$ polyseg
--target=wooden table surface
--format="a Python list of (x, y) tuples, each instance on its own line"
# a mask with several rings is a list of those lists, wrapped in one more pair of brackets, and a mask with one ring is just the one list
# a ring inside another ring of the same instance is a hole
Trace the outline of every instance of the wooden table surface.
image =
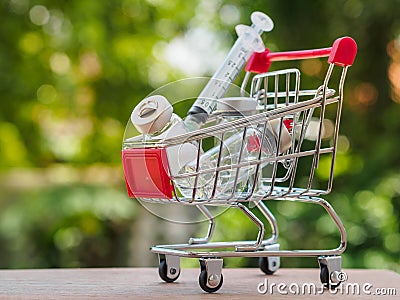
[[(182, 269), (180, 277), (175, 283), (164, 283), (158, 276), (158, 270), (154, 268), (99, 268), (97, 269), (53, 269), (21, 270), (0, 270), (0, 299), (129, 299), (154, 299), (167, 297), (171, 299), (195, 298), (216, 299), (250, 299), (254, 298), (273, 299), (307, 299), (317, 297), (321, 299), (400, 299), (400, 275), (395, 272), (384, 270), (344, 269), (349, 279), (342, 284), (343, 288), (335, 295), (326, 290), (323, 295), (307, 293), (308, 289), (305, 284), (314, 284), (317, 288), (316, 292), (320, 291), (319, 269), (281, 269), (271, 276), (264, 276), (260, 270), (255, 268), (231, 269), (223, 268), (224, 284), (216, 294), (208, 294), (202, 291), (198, 284), (199, 269)], [(270, 289), (264, 294), (258, 293), (258, 286), (266, 281)], [(392, 293), (394, 288), (396, 295), (377, 296), (384, 291)], [(307, 292), (299, 295), (296, 291), (296, 287)], [(360, 284), (360, 293), (354, 288), (354, 284)], [(281, 293), (276, 289), (281, 283)], [(363, 285), (366, 286), (367, 293), (363, 292)], [(351, 295), (345, 295), (347, 290)], [(393, 288), (389, 292), (388, 288)]]

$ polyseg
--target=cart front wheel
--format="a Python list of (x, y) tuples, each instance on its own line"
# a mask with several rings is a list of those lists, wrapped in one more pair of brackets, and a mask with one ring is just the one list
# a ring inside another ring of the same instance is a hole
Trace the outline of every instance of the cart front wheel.
[(326, 265), (322, 264), (320, 268), (320, 280), (324, 287), (328, 289), (334, 290), (341, 284), (340, 280), (338, 283), (331, 283), (329, 278), (330, 276), (328, 268)]
[(264, 272), (267, 275), (271, 275), (277, 271), (280, 265), (280, 257), (260, 257), (259, 260), (259, 267), (263, 273)]
[(218, 291), (221, 287), (223, 283), (223, 276), (221, 273), (219, 276), (214, 274), (208, 275), (207, 271), (206, 270), (202, 270), (199, 276), (199, 284), (202, 289), (206, 292), (211, 293)]
[(171, 269), (168, 273), (168, 267), (165, 259), (164, 259), (160, 261), (159, 268), (159, 275), (162, 280), (168, 283), (175, 282), (173, 281), (177, 280), (180, 274), (180, 269), (171, 268)]

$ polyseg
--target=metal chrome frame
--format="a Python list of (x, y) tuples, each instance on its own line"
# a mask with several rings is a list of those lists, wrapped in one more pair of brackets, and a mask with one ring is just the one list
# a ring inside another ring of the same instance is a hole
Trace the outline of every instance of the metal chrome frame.
[[(328, 85), (335, 65), (330, 63), (322, 86), (315, 90), (300, 90), (300, 70), (290, 69), (260, 74), (253, 77), (249, 94), (259, 102), (259, 113), (226, 123), (222, 123), (160, 141), (152, 141), (151, 147), (170, 147), (185, 143), (196, 143), (198, 147), (195, 171), (177, 175), (170, 177), (174, 187), (173, 199), (140, 199), (151, 202), (177, 203), (196, 206), (209, 222), (207, 233), (203, 238), (190, 238), (187, 244), (156, 245), (150, 250), (160, 255), (197, 258), (247, 257), (324, 256), (338, 256), (345, 250), (347, 242), (345, 229), (339, 217), (331, 205), (319, 196), (329, 193), (332, 188), (333, 176), (343, 97), (343, 87), (348, 67), (343, 67), (338, 87), (338, 96)], [(278, 226), (275, 218), (265, 204), (265, 200), (296, 201), (319, 205), (323, 207), (333, 220), (340, 233), (340, 243), (337, 248), (325, 250), (277, 250)], [(258, 227), (257, 239), (250, 241), (210, 242), (215, 228), (215, 219), (206, 205), (226, 206), (239, 209)], [(248, 128), (262, 125), (263, 129), (261, 140), (265, 139), (268, 122), (275, 119), (280, 121), (276, 155), (272, 157), (262, 157), (260, 147), (257, 159), (250, 161), (242, 161), (244, 142)], [(221, 165), (221, 155), (225, 132), (236, 129), (242, 130), (243, 136), (238, 162), (230, 165)], [(220, 150), (215, 168), (207, 169), (200, 169), (200, 159), (203, 139), (220, 136)], [(315, 171), (318, 167), (320, 156), (327, 153), (332, 156), (329, 176), (326, 189), (313, 189)], [(333, 142), (331, 146), (322, 147), (323, 127), (327, 105), (336, 105), (336, 117), (333, 134)], [(250, 191), (238, 195), (235, 190), (240, 168), (247, 168), (252, 166), (256, 168)], [(221, 198), (216, 191), (220, 173), (230, 169), (236, 170), (232, 193)], [(299, 160), (304, 157), (312, 157), (307, 185), (302, 188), (295, 187), (295, 181)], [(305, 150), (301, 148), (312, 117), (317, 110), (319, 112), (317, 133), (314, 148)], [(293, 128), (291, 134), (291, 148), (280, 154), (279, 147), (284, 119), (288, 117), (293, 120)], [(198, 197), (198, 183), (200, 176), (211, 173), (214, 177), (210, 197)], [(191, 197), (182, 196), (176, 186), (177, 180), (193, 178)], [(271, 236), (265, 239), (265, 224), (247, 207), (253, 205), (260, 211), (267, 221), (271, 229)], [(272, 164), (272, 176), (264, 178), (260, 171), (265, 164)], [(137, 139), (126, 143), (124, 147), (148, 147)], [(281, 92), (279, 80), (283, 75), (285, 90)], [(250, 77), (247, 73), (241, 88), (244, 90)], [(278, 176), (278, 168), (284, 168), (284, 175)], [(260, 188), (255, 188), (258, 178), (261, 183)], [(273, 79), (272, 92), (269, 88)], [(306, 96), (310, 99), (303, 100)]]
[[(247, 127), (256, 124), (265, 124), (274, 119), (280, 119), (281, 131), (283, 118), (288, 115), (293, 117), (292, 147), (288, 151), (273, 158), (260, 158), (252, 162), (238, 163), (234, 165), (224, 166), (219, 166), (220, 155), (216, 169), (211, 170), (201, 170), (198, 165), (195, 172), (182, 174), (172, 177), (172, 181), (190, 176), (196, 178), (191, 198), (179, 197), (176, 189), (174, 198), (162, 202), (175, 202), (187, 205), (195, 205), (209, 221), (208, 231), (204, 238), (190, 238), (187, 244), (158, 245), (151, 247), (151, 251), (158, 254), (192, 258), (254, 257), (274, 257), (337, 256), (344, 252), (347, 244), (346, 231), (339, 217), (331, 205), (325, 200), (318, 196), (330, 193), (332, 188), (333, 174), (343, 97), (343, 87), (348, 67), (343, 67), (339, 83), (338, 95), (334, 96), (335, 91), (327, 87), (335, 65), (330, 64), (322, 86), (316, 90), (299, 91), (300, 71), (293, 69), (271, 72), (254, 76), (251, 86), (250, 94), (261, 102), (262, 113), (238, 119), (227, 124), (220, 124), (199, 130), (163, 141), (163, 146), (167, 147), (185, 142), (197, 142), (200, 150), (202, 139), (220, 134), (222, 143), (224, 133), (228, 128), (243, 128), (245, 137)], [(340, 233), (340, 244), (335, 249), (319, 250), (276, 250), (277, 241), (279, 233), (276, 219), (265, 204), (265, 200), (295, 201), (320, 205), (331, 217)], [(263, 178), (265, 185), (265, 190), (253, 191), (242, 199), (235, 199), (234, 195), (227, 199), (220, 199), (214, 195), (217, 183), (218, 173), (229, 168), (240, 168), (255, 165), (258, 173), (259, 166), (266, 163), (273, 164), (273, 174), (271, 178)], [(258, 234), (256, 240), (250, 241), (210, 242), (215, 228), (215, 219), (205, 205), (223, 205), (240, 209), (258, 228)], [(331, 154), (332, 158), (327, 188), (323, 190), (317, 190), (312, 188), (315, 171), (318, 167), (319, 157), (323, 154)], [(326, 105), (337, 104), (337, 110), (333, 138), (333, 146), (322, 148), (323, 121), (325, 117)], [(308, 156), (313, 156), (307, 188), (296, 188), (294, 185), (299, 158)], [(212, 196), (208, 199), (196, 199), (196, 186), (198, 177), (209, 172), (215, 172), (216, 178), (213, 184)], [(318, 132), (314, 149), (306, 150), (301, 150), (306, 131), (312, 116), (316, 109), (320, 109)], [(264, 239), (265, 230), (264, 223), (252, 213), (245, 203), (256, 206), (268, 222), (271, 229), (271, 237)], [(281, 74), (286, 76), (286, 92), (280, 92), (277, 80)], [(287, 173), (280, 178), (276, 177), (278, 164), (286, 164)], [(274, 77), (275, 81), (273, 93), (267, 90), (269, 77)], [(291, 73), (295, 74), (295, 89), (289, 91)], [(314, 95), (310, 100), (300, 101), (300, 97)], [(287, 187), (279, 186), (279, 182), (289, 182)], [(277, 100), (282, 97), (286, 98), (284, 104)], [(197, 161), (199, 165), (201, 151), (198, 151)], [(272, 105), (267, 102), (268, 98), (274, 99)], [(295, 141), (296, 130), (298, 130), (298, 136)], [(246, 87), (246, 81), (241, 87)], [(217, 250), (230, 248), (232, 250)]]

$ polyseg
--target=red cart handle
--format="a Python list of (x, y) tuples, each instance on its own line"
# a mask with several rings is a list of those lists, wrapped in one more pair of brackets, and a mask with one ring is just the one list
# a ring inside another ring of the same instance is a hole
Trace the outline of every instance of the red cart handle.
[(332, 47), (319, 49), (282, 52), (277, 52), (273, 53), (266, 49), (262, 52), (254, 52), (250, 58), (246, 66), (246, 71), (256, 73), (263, 73), (267, 72), (270, 66), (273, 61), (281, 61), (305, 59), (323, 57), (329, 57), (327, 62), (340, 66), (350, 66), (353, 64), (357, 51), (357, 43), (350, 37), (343, 37), (335, 40)]

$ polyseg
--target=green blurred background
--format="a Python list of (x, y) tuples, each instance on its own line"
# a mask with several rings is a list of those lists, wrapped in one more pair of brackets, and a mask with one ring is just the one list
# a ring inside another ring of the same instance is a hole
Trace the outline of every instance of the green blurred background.
[[(329, 47), (334, 39), (348, 34), (358, 42), (358, 56), (347, 77), (341, 129), (341, 147), (339, 151), (333, 192), (327, 197), (343, 220), (348, 233), (349, 246), (343, 257), (344, 268), (387, 268), (399, 272), (400, 236), (399, 232), (400, 166), (400, 1), (346, 0), (224, 1), (199, 0), (195, 1), (137, 0), (103, 1), (81, 0), (58, 1), (16, 0), (0, 0), (0, 268), (88, 267), (101, 266), (157, 266), (157, 256), (150, 253), (147, 248), (156, 243), (184, 242), (190, 235), (203, 235), (207, 224), (189, 225), (171, 223), (156, 217), (126, 195), (120, 159), (120, 149), (126, 123), (134, 106), (149, 93), (166, 83), (186, 77), (212, 75), (235, 40), (234, 26), (239, 23), (250, 24), (250, 12), (257, 10), (267, 13), (275, 22), (274, 30), (264, 36), (267, 47), (275, 51)], [(320, 208), (288, 202), (272, 202), (270, 207), (277, 217), (281, 232), (280, 243), (285, 249), (337, 247), (339, 236), (333, 224)], [(218, 217), (215, 240), (254, 239), (257, 229), (235, 210), (229, 210)], [(320, 84), (322, 75), (320, 63), (298, 65), (305, 76), (305, 82)], [(288, 258), (281, 261), (287, 267), (317, 267), (316, 259)], [(256, 266), (255, 259), (225, 259), (225, 266)], [(183, 266), (198, 266), (198, 261), (184, 260)], [(165, 206), (165, 212), (179, 208)], [(176, 111), (183, 117), (184, 111)]]

